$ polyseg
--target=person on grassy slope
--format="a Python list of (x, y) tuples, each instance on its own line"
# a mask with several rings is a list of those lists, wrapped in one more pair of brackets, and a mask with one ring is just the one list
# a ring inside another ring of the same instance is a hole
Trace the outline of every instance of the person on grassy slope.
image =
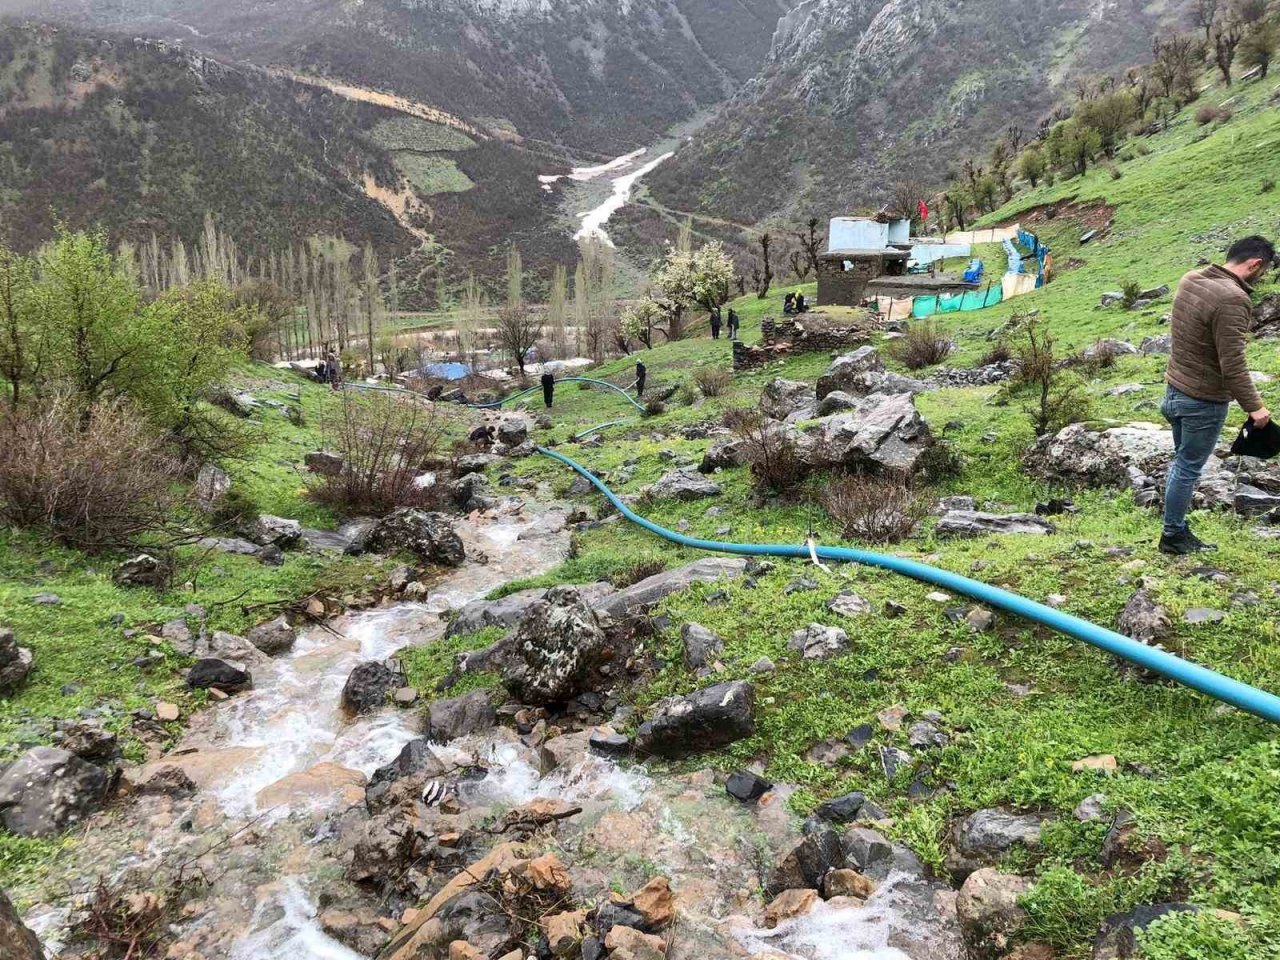
[(1212, 547), (1194, 536), (1185, 519), (1199, 478), (1220, 437), (1233, 398), (1259, 427), (1267, 425), (1271, 417), (1249, 374), (1245, 351), (1252, 320), (1251, 284), (1259, 280), (1275, 259), (1274, 244), (1257, 235), (1240, 239), (1229, 248), (1225, 265), (1212, 264), (1184, 275), (1177, 288), (1171, 316), (1172, 345), (1166, 375), (1167, 390), (1160, 409), (1173, 428), (1175, 457), (1168, 473), (1159, 550), (1167, 554), (1181, 555)]

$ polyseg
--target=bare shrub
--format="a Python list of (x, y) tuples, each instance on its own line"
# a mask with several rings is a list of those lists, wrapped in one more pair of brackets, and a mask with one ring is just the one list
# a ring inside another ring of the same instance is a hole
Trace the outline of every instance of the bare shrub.
[(887, 349), (889, 354), (909, 369), (916, 370), (940, 363), (950, 355), (954, 348), (954, 341), (940, 333), (936, 325), (931, 320), (910, 325), (906, 333), (891, 343)]
[(791, 434), (779, 424), (755, 410), (741, 408), (730, 416), (726, 416), (726, 422), (732, 421), (732, 428), (744, 444), (745, 457), (750, 467), (757, 492), (783, 494), (792, 492), (804, 477), (806, 469), (801, 459), (797, 445)]
[(55, 395), (8, 410), (0, 423), (0, 518), (16, 527), (45, 528), (58, 541), (86, 551), (132, 548), (147, 540), (172, 531), (171, 520), (182, 503), (180, 462), (168, 452), (163, 437), (125, 400), (100, 401), (86, 410), (70, 396)]
[(722, 395), (732, 382), (732, 375), (728, 370), (708, 367), (702, 367), (694, 372), (693, 379), (698, 388), (705, 397), (714, 397)]
[(899, 473), (876, 475), (848, 473), (832, 478), (823, 489), (822, 502), (827, 511), (840, 525), (842, 536), (872, 543), (896, 543), (910, 535), (927, 511), (927, 499), (914, 488), (909, 474)]
[(346, 514), (383, 514), (402, 506), (432, 506), (438, 496), (432, 485), (421, 486), (416, 482), (430, 460), (434, 460), (444, 434), (433, 407), (385, 393), (357, 396), (343, 391), (339, 405), (326, 417), (324, 428), (330, 447), (344, 458), (343, 470), (332, 476), (322, 475), (311, 480), (310, 493), (314, 498)]
[(1012, 359), (1012, 352), (1006, 342), (1000, 341), (984, 354), (979, 361), (979, 366), (987, 366), (1006, 362)]
[[(1056, 361), (1053, 336), (1034, 317), (1023, 317), (1023, 339), (1018, 348), (1016, 373), (1002, 390), (1002, 399), (1017, 397), (1026, 398), (1024, 408), (1038, 437), (1085, 417), (1089, 407), (1089, 400), (1082, 390), (1083, 384), (1078, 376)], [(1095, 345), (1095, 355), (1111, 353), (1110, 364), (1116, 359), (1105, 342)]]
[(652, 576), (662, 572), (666, 569), (666, 565), (663, 561), (655, 559), (640, 560), (626, 568), (618, 571), (611, 575), (610, 580), (614, 586), (620, 589), (624, 589)]
[(1230, 119), (1232, 115), (1231, 107), (1219, 107), (1211, 105), (1206, 105), (1197, 109), (1194, 116), (1195, 121), (1199, 126), (1204, 126), (1216, 121), (1225, 121)]

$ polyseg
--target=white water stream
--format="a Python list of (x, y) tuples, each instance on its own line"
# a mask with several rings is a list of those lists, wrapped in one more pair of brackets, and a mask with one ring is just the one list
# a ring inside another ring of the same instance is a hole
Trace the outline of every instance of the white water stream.
[[(73, 868), (80, 877), (196, 861), (210, 883), (201, 909), (176, 932), (212, 960), (362, 960), (359, 954), (323, 933), (316, 899), (324, 877), (342, 871), (335, 844), (345, 812), (363, 805), (366, 775), (393, 759), (417, 733), (417, 711), (391, 708), (350, 720), (339, 710), (340, 690), (358, 663), (389, 658), (406, 646), (434, 642), (443, 634), (445, 614), (517, 577), (535, 575), (558, 564), (569, 546), (562, 513), (511, 510), (501, 515), (466, 519), (456, 524), (470, 559), (436, 583), (426, 601), (360, 612), (302, 634), (290, 655), (252, 665), (255, 688), (201, 714), (177, 748), (151, 766), (178, 765), (197, 783), (198, 793), (190, 799), (140, 797), (122, 809), (121, 819), (88, 834)], [(888, 945), (919, 910), (892, 876), (862, 908), (819, 906), (809, 915), (765, 931), (745, 919), (730, 929), (726, 916), (759, 911), (744, 892), (758, 883), (757, 856), (763, 845), (777, 851), (798, 837), (782, 791), (769, 809), (748, 807), (729, 799), (709, 774), (654, 777), (643, 766), (626, 766), (586, 753), (547, 774), (539, 772), (537, 755), (503, 730), (434, 748), (442, 760), (460, 765), (481, 760), (488, 775), (457, 784), (465, 808), (507, 810), (539, 798), (552, 798), (584, 808), (563, 840), (565, 861), (617, 878), (629, 868), (638, 886), (653, 867), (622, 866), (638, 859), (663, 871), (681, 893), (682, 924), (674, 931), (669, 960), (692, 960), (736, 952), (809, 960), (935, 960), (939, 953), (905, 953)], [(30, 916), (54, 956), (68, 913), (62, 903), (45, 905)]]
[(611, 191), (606, 199), (584, 212), (575, 213), (581, 225), (573, 236), (574, 240), (597, 238), (612, 246), (612, 242), (604, 228), (613, 215), (630, 201), (635, 185), (646, 175), (675, 154), (670, 150), (644, 163), (639, 162), (648, 152), (646, 147), (596, 166), (575, 168), (567, 175), (545, 175), (538, 178), (544, 189), (550, 191), (554, 183), (563, 178), (582, 183), (593, 181), (607, 173), (626, 171), (613, 179)]

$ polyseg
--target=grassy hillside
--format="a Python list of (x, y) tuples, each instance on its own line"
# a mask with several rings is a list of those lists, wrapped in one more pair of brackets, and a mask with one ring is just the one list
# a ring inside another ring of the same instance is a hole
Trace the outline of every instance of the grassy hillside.
[(551, 262), (568, 262), (576, 251), (557, 226), (556, 200), (539, 188), (536, 176), (557, 164), (504, 141), (477, 140), (449, 127), (250, 68), (229, 65), (170, 46), (118, 36), (101, 39), (61, 29), (0, 24), (0, 239), (20, 250), (32, 249), (51, 237), (56, 224), (105, 228), (113, 238), (141, 243), (156, 235), (166, 247), (175, 239), (194, 244), (210, 212), (246, 257), (259, 258), (299, 246), (312, 236), (341, 236), (357, 248), (371, 242), (381, 261), (398, 258), (403, 302), (423, 306), (432, 301), (439, 271), (454, 285), (473, 272), (483, 279), (502, 276), (508, 243), (519, 242), (529, 268), (549, 274)]
[[(757, 684), (758, 734), (711, 759), (726, 770), (757, 759), (771, 777), (802, 784), (797, 807), (858, 788), (890, 810), (893, 833), (940, 866), (945, 829), (954, 816), (994, 804), (1053, 814), (1041, 848), (1005, 865), (1037, 876), (1026, 939), (1052, 944), (1062, 957), (1086, 957), (1100, 917), (1135, 904), (1179, 898), (1243, 915), (1241, 920), (1210, 918), (1148, 957), (1271, 957), (1280, 951), (1280, 828), (1274, 801), (1280, 763), (1275, 728), (1178, 686), (1136, 682), (1099, 651), (1005, 616), (990, 633), (974, 633), (956, 613), (971, 606), (962, 598), (934, 603), (928, 586), (873, 570), (782, 562), (755, 583), (718, 584), (674, 596), (661, 610), (670, 623), (657, 640), (665, 666), (639, 698), (641, 708), (662, 695), (733, 677)], [(957, 541), (936, 538), (931, 526), (894, 550), (1041, 600), (1059, 592), (1069, 612), (1108, 626), (1143, 577), (1175, 623), (1172, 651), (1266, 689), (1280, 690), (1280, 548), (1234, 515), (1198, 515), (1197, 528), (1221, 550), (1178, 561), (1157, 553), (1158, 517), (1118, 490), (1052, 490), (1021, 472), (1020, 460), (1033, 432), (1019, 405), (997, 406), (995, 387), (933, 390), (917, 398), (922, 413), (964, 462), (961, 474), (934, 487), (933, 495), (967, 493), (992, 509), (1027, 511), (1050, 495), (1070, 494), (1080, 512), (1055, 517), (1056, 534)], [(1240, 87), (1234, 120), (1205, 130), (1184, 114), (1167, 133), (1128, 146), (1116, 180), (1101, 171), (1023, 196), (991, 219), (1004, 221), (1052, 203), (1061, 212), (1035, 224), (1060, 263), (1077, 261), (1047, 288), (996, 309), (943, 317), (959, 346), (954, 365), (971, 366), (1014, 311), (1037, 310), (1064, 348), (1081, 348), (1106, 335), (1131, 339), (1163, 331), (1169, 299), (1137, 312), (1095, 309), (1100, 294), (1131, 278), (1147, 286), (1170, 282), (1239, 234), (1280, 232), (1280, 193), (1262, 191), (1280, 135), (1280, 115), (1266, 86)], [(774, 376), (813, 381), (830, 359), (815, 354), (793, 357), (763, 372), (736, 375), (726, 396), (675, 404), (665, 414), (603, 431), (604, 445), (560, 447), (589, 467), (614, 477), (625, 462), (631, 477), (614, 488), (632, 494), (670, 468), (671, 455), (699, 458), (708, 441), (682, 438), (681, 427), (716, 420), (726, 407), (755, 405), (764, 384)], [(753, 542), (842, 541), (818, 503), (816, 486), (794, 503), (756, 502), (744, 468), (717, 475), (723, 495), (691, 504), (661, 501), (643, 506), (645, 515), (695, 536)], [(541, 582), (580, 581), (620, 574), (642, 563), (679, 564), (695, 556), (625, 524), (611, 523), (578, 534), (575, 557)], [(1156, 420), (1163, 358), (1125, 357), (1087, 384), (1095, 418)], [(893, 704), (941, 712), (952, 740), (944, 750), (921, 754), (887, 781), (874, 747), (906, 747), (905, 734), (880, 730), (875, 714)], [(729, 344), (702, 338), (643, 351), (651, 383), (681, 383), (699, 366), (729, 367)], [(1071, 813), (1081, 799), (1105, 793), (1107, 811), (1130, 810), (1138, 824), (1131, 857), (1104, 869), (1099, 851), (1110, 820), (1082, 824)], [(692, 619), (724, 637), (726, 673), (701, 681), (680, 665), (678, 628)], [(824, 663), (800, 662), (785, 648), (790, 631), (811, 622), (843, 626), (853, 639), (853, 653)], [(613, 396), (569, 390), (558, 396), (551, 439), (624, 414)], [(866, 722), (877, 730), (872, 744), (832, 764), (813, 758), (811, 748)], [(1082, 248), (1085, 221), (1066, 204), (1072, 199), (1113, 206), (1112, 228)], [(874, 613), (851, 621), (826, 610), (826, 601), (845, 588), (870, 599)], [(746, 340), (757, 337), (759, 316), (777, 308), (783, 289), (767, 301), (739, 300)], [(550, 460), (531, 458), (522, 471), (566, 489), (572, 476)], [(1073, 762), (1098, 753), (1117, 757), (1115, 774), (1072, 773)], [(1253, 369), (1280, 376), (1273, 342), (1251, 347)], [(1198, 606), (1226, 612), (1221, 622), (1191, 624), (1182, 615)], [(629, 383), (632, 357), (607, 364), (601, 374)], [(779, 665), (769, 676), (747, 670), (762, 655)], [(1112, 386), (1141, 382), (1139, 393), (1111, 397)], [(890, 599), (906, 608), (896, 619), (880, 612)], [(800, 577), (816, 581), (817, 589), (785, 591)], [(1269, 404), (1280, 402), (1276, 385), (1261, 387)], [(1208, 954), (1189, 952), (1204, 941), (1217, 944)], [(1224, 436), (1240, 425), (1237, 409)]]

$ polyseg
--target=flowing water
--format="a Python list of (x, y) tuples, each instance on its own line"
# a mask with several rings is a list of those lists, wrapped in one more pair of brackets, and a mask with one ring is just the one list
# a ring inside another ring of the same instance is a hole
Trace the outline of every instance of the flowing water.
[[(199, 876), (199, 900), (189, 903), (175, 935), (208, 960), (358, 960), (362, 956), (324, 934), (318, 916), (323, 890), (342, 870), (340, 833), (363, 806), (365, 778), (417, 735), (417, 711), (390, 708), (352, 720), (339, 711), (340, 692), (353, 666), (368, 660), (386, 660), (405, 646), (432, 643), (443, 634), (447, 614), (508, 581), (548, 570), (563, 559), (568, 543), (563, 511), (526, 509), (511, 501), (505, 509), (456, 524), (467, 548), (468, 562), (435, 582), (424, 603), (400, 603), (347, 616), (304, 633), (288, 656), (253, 664), (254, 689), (197, 715), (183, 741), (152, 767), (179, 765), (199, 787), (194, 798), (133, 796), (85, 836), (63, 868), (61, 881), (84, 893), (95, 876)], [(489, 773), (458, 785), (459, 799), (468, 811), (502, 811), (544, 797), (579, 805), (583, 812), (560, 825), (559, 844), (576, 875), (597, 876), (600, 890), (611, 884), (639, 886), (660, 869), (680, 894), (681, 912), (668, 960), (721, 956), (793, 957), (808, 960), (946, 960), (947, 953), (900, 951), (889, 942), (921, 906), (907, 879), (891, 877), (861, 910), (820, 907), (806, 917), (763, 931), (756, 891), (763, 866), (797, 839), (796, 822), (786, 808), (787, 788), (778, 788), (767, 802), (751, 807), (730, 800), (708, 771), (682, 776), (653, 774), (641, 765), (618, 765), (582, 749), (554, 771), (544, 772), (542, 758), (505, 728), (436, 748), (442, 760), (459, 765), (480, 762)], [(66, 901), (38, 907), (27, 916), (55, 956), (68, 913)]]

